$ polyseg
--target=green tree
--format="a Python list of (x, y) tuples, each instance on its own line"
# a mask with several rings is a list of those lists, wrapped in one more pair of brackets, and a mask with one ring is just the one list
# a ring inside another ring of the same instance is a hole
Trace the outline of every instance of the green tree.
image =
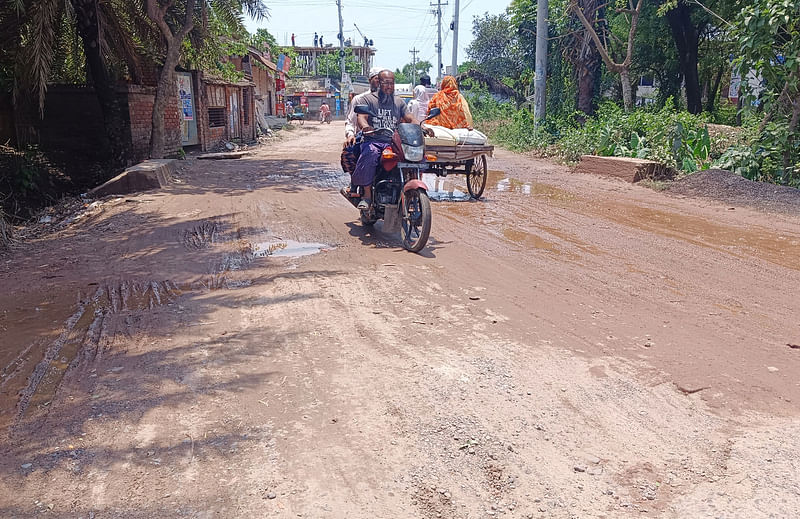
[(578, 18), (591, 38), (608, 70), (619, 75), (622, 89), (624, 106), (626, 111), (632, 111), (634, 104), (634, 95), (631, 82), (630, 73), (634, 55), (634, 45), (639, 19), (642, 9), (643, 0), (638, 0), (634, 5), (634, 0), (618, 1), (624, 7), (618, 7), (615, 12), (626, 20), (623, 24), (627, 32), (626, 43), (621, 61), (613, 58), (615, 53), (612, 44), (613, 38), (608, 38), (602, 41), (598, 33), (598, 19), (590, 20), (586, 17), (583, 9), (578, 0), (571, 0), (568, 7)]
[(430, 70), (434, 66), (429, 62), (424, 60), (416, 63), (416, 65), (409, 63), (405, 65), (400, 69), (395, 69), (395, 81), (398, 83), (411, 83), (413, 79), (419, 84), (419, 78), (423, 75), (428, 75)]
[[(800, 18), (795, 0), (754, 0), (742, 10), (736, 21), (734, 32), (740, 49), (738, 63), (741, 71), (752, 70), (764, 78), (766, 87), (759, 97), (764, 106), (764, 117), (760, 125), (758, 142), (762, 168), (777, 170), (777, 180), (786, 183), (798, 183), (800, 179), (800, 133), (797, 128), (800, 123)], [(780, 162), (774, 158), (778, 154), (781, 158)], [(751, 99), (756, 95), (750, 92)]]
[(202, 47), (209, 38), (208, 25), (210, 9), (214, 17), (227, 27), (243, 27), (243, 12), (259, 20), (267, 15), (266, 6), (259, 0), (169, 0), (165, 2), (158, 0), (146, 0), (145, 8), (147, 16), (160, 31), (163, 43), (163, 50), (161, 54), (162, 66), (158, 80), (153, 110), (150, 152), (151, 157), (159, 158), (164, 156), (164, 114), (175, 84), (175, 69), (180, 60), (185, 39), (194, 31), (192, 41), (193, 47)]
[[(320, 75), (324, 74), (336, 77), (340, 77), (340, 61), (338, 52), (320, 55), (317, 59), (317, 73)], [(354, 55), (352, 48), (345, 48), (345, 68), (347, 73), (352, 76), (360, 74), (362, 70), (362, 64)]]
[(507, 78), (518, 79), (523, 69), (523, 64), (517, 52), (517, 38), (508, 14), (491, 15), (487, 13), (482, 17), (476, 16), (473, 21), (473, 40), (466, 50), (468, 57), (475, 62), (480, 72), (498, 79)]

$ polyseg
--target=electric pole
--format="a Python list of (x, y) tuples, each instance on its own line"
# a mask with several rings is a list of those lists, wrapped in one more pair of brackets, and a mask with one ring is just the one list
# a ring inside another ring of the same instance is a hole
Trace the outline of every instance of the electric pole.
[(437, 77), (437, 83), (441, 82), (442, 56), (442, 51), (441, 22), (442, 12), (441, 7), (448, 5), (447, 2), (443, 3), (439, 0), (437, 0), (436, 4), (431, 3), (431, 7), (437, 7), (432, 12), (437, 15), (438, 38), (437, 49), (438, 60)]
[(452, 73), (455, 77), (458, 73), (458, 63), (457, 59), (458, 47), (458, 38), (459, 16), (459, 0), (455, 0), (454, 10), (455, 9), (454, 15), (453, 28), (453, 39), (452, 62)]
[(547, 68), (548, 23), (548, 0), (538, 0), (537, 5), (537, 26), (536, 43), (534, 93), (535, 98), (534, 105), (534, 119), (537, 126), (539, 125), (546, 115), (546, 90)]
[(412, 88), (416, 83), (416, 71), (417, 55), (420, 51), (418, 50), (414, 47), (413, 49), (409, 51), (412, 55)]
[(341, 0), (337, 0), (337, 4), (339, 21), (339, 34), (338, 34), (340, 45), (339, 58), (340, 56), (340, 69), (341, 73), (340, 82), (340, 104), (344, 113), (347, 113), (347, 99), (345, 95), (344, 85), (346, 68), (345, 70), (345, 63), (344, 40), (343, 28), (342, 5)]

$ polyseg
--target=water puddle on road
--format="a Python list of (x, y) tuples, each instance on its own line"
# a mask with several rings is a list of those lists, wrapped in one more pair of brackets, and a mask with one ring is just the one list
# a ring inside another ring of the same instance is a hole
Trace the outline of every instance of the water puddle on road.
[(457, 202), (470, 200), (470, 194), (464, 191), (465, 186), (457, 187), (455, 175), (446, 177), (440, 177), (434, 174), (424, 173), (422, 179), (428, 188), (428, 195), (431, 200), (440, 201), (450, 201)]
[[(111, 345), (116, 334), (129, 332), (129, 322), (126, 318), (138, 312), (149, 310), (173, 302), (183, 291), (170, 281), (133, 282), (124, 281), (97, 287), (95, 283), (90, 284), (89, 292), (83, 296), (79, 295), (79, 303), (73, 314), (65, 318), (65, 310), (60, 304), (50, 312), (40, 311), (40, 305), (35, 308), (35, 314), (42, 321), (51, 324), (65, 319), (57, 331), (38, 330), (29, 328), (20, 330), (13, 338), (8, 351), (4, 342), (0, 349), (0, 429), (29, 416), (29, 410), (45, 409), (54, 398), (68, 370), (80, 360), (90, 362), (102, 355)], [(19, 308), (21, 312), (31, 313), (29, 308)], [(29, 347), (20, 347), (24, 342), (29, 342)], [(30, 337), (39, 337), (31, 341)]]
[(293, 258), (312, 255), (325, 250), (333, 250), (335, 247), (325, 244), (317, 243), (307, 243), (290, 240), (275, 241), (253, 244), (251, 247), (253, 257), (258, 258), (269, 257), (286, 257)]
[(490, 170), (488, 173), (487, 185), (499, 192), (507, 192), (547, 198), (549, 200), (565, 201), (574, 200), (576, 196), (564, 190), (548, 184), (535, 182), (526, 182), (506, 176), (504, 171)]

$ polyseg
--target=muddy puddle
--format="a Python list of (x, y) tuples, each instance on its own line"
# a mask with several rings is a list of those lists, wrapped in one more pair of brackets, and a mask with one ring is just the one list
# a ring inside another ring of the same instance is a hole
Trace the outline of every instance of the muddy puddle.
[(517, 245), (530, 249), (536, 249), (541, 250), (558, 255), (564, 254), (555, 243), (544, 239), (537, 235), (526, 231), (509, 228), (503, 229), (503, 235), (505, 239)]
[(500, 192), (514, 193), (545, 198), (554, 201), (568, 201), (575, 200), (576, 196), (569, 192), (551, 185), (547, 184), (529, 181), (527, 182), (509, 177), (503, 171), (492, 170), (488, 171), (487, 187)]
[(728, 226), (697, 217), (619, 203), (602, 203), (593, 207), (605, 218), (630, 227), (672, 238), (680, 239), (692, 244), (731, 254), (736, 257), (753, 256), (790, 269), (800, 271), (800, 235), (777, 235), (765, 228), (744, 228)]
[(325, 244), (319, 243), (301, 242), (290, 240), (277, 240), (269, 242), (257, 243), (251, 246), (252, 255), (256, 258), (271, 257), (282, 257), (293, 258), (312, 255), (325, 251), (334, 249), (335, 247)]

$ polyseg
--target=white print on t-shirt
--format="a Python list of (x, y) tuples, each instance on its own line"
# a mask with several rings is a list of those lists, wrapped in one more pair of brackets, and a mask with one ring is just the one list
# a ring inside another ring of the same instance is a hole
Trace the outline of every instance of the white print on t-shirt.
[(376, 129), (385, 129), (394, 130), (397, 125), (397, 118), (393, 116), (393, 109), (385, 109), (379, 108), (377, 112), (377, 117), (373, 117), (373, 122), (372, 126)]

